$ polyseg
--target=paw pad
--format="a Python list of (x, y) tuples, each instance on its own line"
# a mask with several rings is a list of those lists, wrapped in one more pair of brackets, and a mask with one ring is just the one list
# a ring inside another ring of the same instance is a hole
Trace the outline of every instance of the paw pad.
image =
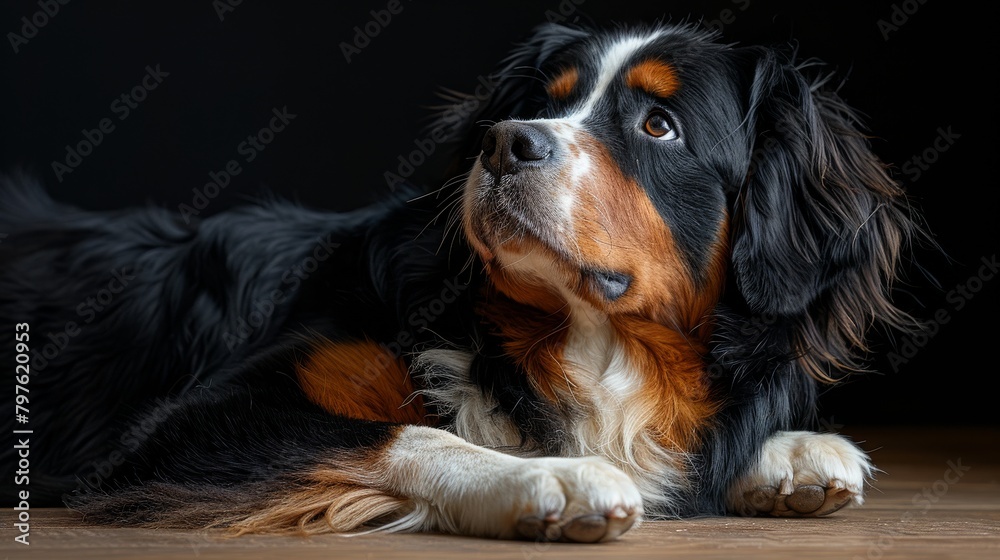
[(835, 512), (850, 503), (856, 494), (846, 489), (837, 487), (827, 487), (809, 484), (797, 486), (790, 494), (780, 494), (777, 488), (770, 486), (762, 486), (745, 493), (744, 498), (759, 514), (785, 517), (792, 516), (805, 516), (814, 517), (826, 515)]
[(517, 531), (522, 538), (540, 541), (557, 541), (583, 543), (591, 543), (600, 541), (610, 534), (616, 536), (628, 530), (636, 521), (636, 515), (617, 514), (617, 512), (607, 515), (592, 513), (576, 516), (564, 521), (556, 515), (550, 515), (544, 518), (533, 516), (524, 517), (519, 520), (517, 526)]

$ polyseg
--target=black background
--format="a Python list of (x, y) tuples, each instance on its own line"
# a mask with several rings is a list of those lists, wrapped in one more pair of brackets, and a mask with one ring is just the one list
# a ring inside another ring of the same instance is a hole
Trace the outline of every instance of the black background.
[[(243, 2), (220, 18), (213, 2), (74, 2), (66, 5), (14, 53), (8, 33), (22, 33), (22, 20), (41, 10), (37, 2), (4, 2), (0, 14), (3, 99), (0, 109), (0, 172), (25, 170), (39, 177), (56, 198), (93, 210), (149, 203), (170, 208), (192, 203), (193, 193), (237, 155), (237, 145), (268, 123), (273, 108), (285, 107), (297, 117), (204, 209), (203, 216), (246, 201), (267, 190), (322, 208), (347, 210), (389, 194), (383, 174), (397, 169), (397, 157), (413, 151), (441, 86), (468, 92), (531, 27), (573, 9), (566, 19), (598, 23), (684, 19), (714, 21), (728, 42), (797, 45), (802, 58), (818, 57), (847, 80), (840, 93), (865, 115), (875, 150), (905, 185), (949, 258), (918, 249), (917, 256), (942, 284), (937, 289), (915, 274), (900, 303), (928, 320), (941, 308), (949, 319), (928, 340), (876, 337), (878, 374), (861, 376), (824, 394), (822, 414), (829, 424), (996, 424), (997, 279), (970, 285), (981, 290), (959, 302), (948, 292), (979, 274), (980, 259), (997, 253), (997, 183), (994, 170), (997, 132), (996, 51), (990, 38), (997, 21), (995, 2), (971, 8), (954, 1), (778, 2), (759, 0), (724, 0), (693, 2), (570, 1), (510, 2), (408, 2), (349, 63), (341, 50), (387, 1), (342, 3)], [(51, 162), (65, 160), (67, 144), (74, 145), (108, 116), (116, 126), (78, 167), (58, 181)], [(112, 101), (141, 83), (147, 64), (170, 74), (124, 121), (111, 108)], [(917, 177), (905, 162), (932, 147), (940, 129), (951, 130), (959, 138)], [(912, 354), (906, 363), (891, 363), (885, 356), (891, 352)], [(891, 22), (895, 11), (898, 28), (884, 35), (878, 20)]]

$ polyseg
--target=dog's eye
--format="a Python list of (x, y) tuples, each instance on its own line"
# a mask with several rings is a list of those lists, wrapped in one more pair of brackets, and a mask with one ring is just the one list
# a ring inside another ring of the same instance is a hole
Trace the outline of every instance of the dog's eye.
[(668, 140), (674, 139), (678, 136), (673, 123), (668, 114), (661, 110), (654, 110), (647, 118), (644, 124), (644, 129), (646, 133), (656, 138)]

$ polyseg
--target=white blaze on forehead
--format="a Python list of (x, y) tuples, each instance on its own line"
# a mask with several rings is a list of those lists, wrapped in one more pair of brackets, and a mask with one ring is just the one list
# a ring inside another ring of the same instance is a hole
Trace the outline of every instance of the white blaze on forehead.
[(598, 69), (598, 78), (592, 90), (586, 99), (566, 120), (579, 123), (589, 117), (597, 103), (625, 64), (635, 53), (655, 40), (660, 36), (661, 32), (657, 31), (643, 37), (633, 36), (620, 38), (608, 46), (601, 57)]

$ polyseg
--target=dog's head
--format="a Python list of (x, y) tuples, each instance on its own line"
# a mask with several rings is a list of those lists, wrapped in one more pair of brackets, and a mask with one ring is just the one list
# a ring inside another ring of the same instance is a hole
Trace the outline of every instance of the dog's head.
[(913, 228), (900, 191), (859, 130), (855, 115), (820, 79), (810, 78), (787, 56), (771, 48), (727, 46), (709, 34), (689, 27), (662, 26), (594, 33), (556, 25), (541, 26), (505, 63), (489, 100), (469, 119), (468, 126), (491, 124), (475, 141), (479, 152), (465, 185), (462, 215), (465, 233), (482, 260), (496, 289), (517, 302), (544, 310), (638, 318), (667, 326), (692, 340), (707, 340), (719, 302), (779, 330), (803, 369), (824, 378), (851, 367), (872, 322), (898, 323), (904, 319), (890, 302), (888, 293), (901, 249)]

